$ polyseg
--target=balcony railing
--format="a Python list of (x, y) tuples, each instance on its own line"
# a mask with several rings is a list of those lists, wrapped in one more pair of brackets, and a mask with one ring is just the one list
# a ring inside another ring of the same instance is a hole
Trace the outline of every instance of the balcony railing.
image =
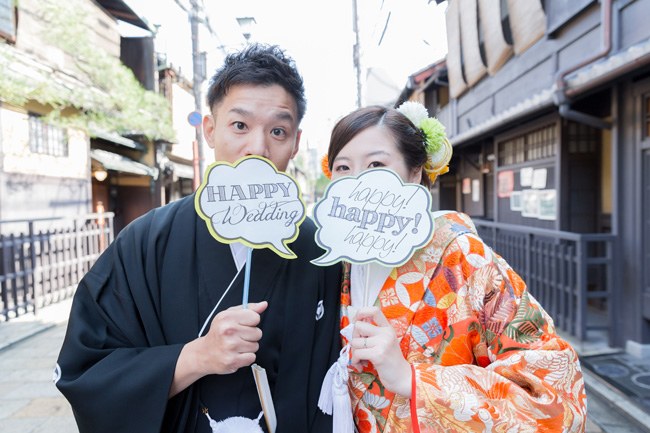
[(102, 213), (85, 215), (73, 218), (50, 218), (27, 220), (0, 221), (0, 321), (6, 321), (29, 312), (36, 312), (38, 308), (63, 300), (72, 296), (79, 281), (94, 263), (101, 253), (113, 241), (113, 213)]
[(614, 275), (614, 265), (613, 254), (616, 238), (613, 234), (585, 234), (532, 228), (480, 220), (473, 220), (480, 236), (496, 252), (503, 257), (524, 280), (530, 291), (554, 320), (556, 327), (582, 340), (587, 339), (587, 332), (591, 330), (608, 330), (612, 321), (613, 303), (612, 294)]

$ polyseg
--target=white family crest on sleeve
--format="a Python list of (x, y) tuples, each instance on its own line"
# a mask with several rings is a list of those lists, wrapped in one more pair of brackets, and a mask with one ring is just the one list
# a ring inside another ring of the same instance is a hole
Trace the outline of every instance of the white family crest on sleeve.
[(52, 380), (55, 385), (57, 384), (57, 383), (61, 378), (61, 369), (59, 364), (57, 362), (53, 371), (53, 375)]
[(319, 300), (318, 305), (317, 303), (316, 315), (315, 317), (316, 321), (320, 320), (324, 315), (325, 310), (324, 312), (323, 300)]

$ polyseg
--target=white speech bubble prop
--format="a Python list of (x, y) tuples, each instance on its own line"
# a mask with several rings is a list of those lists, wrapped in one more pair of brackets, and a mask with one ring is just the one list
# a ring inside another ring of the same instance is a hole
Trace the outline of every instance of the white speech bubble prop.
[(400, 266), (408, 260), (416, 249), (426, 244), (433, 235), (432, 217), (430, 212), (431, 200), (429, 192), (423, 186), (414, 184), (404, 184), (397, 174), (387, 169), (366, 170), (357, 177), (344, 177), (332, 182), (328, 187), (323, 198), (314, 207), (314, 218), (319, 227), (316, 236), (316, 242), (328, 252), (311, 262), (323, 267), (344, 259), (357, 264), (373, 261), (387, 266)]
[(297, 256), (286, 246), (297, 238), (299, 226), (305, 218), (305, 207), (299, 187), (293, 178), (277, 170), (270, 160), (256, 156), (251, 156), (240, 159), (234, 164), (219, 161), (208, 167), (203, 182), (197, 191), (195, 199), (195, 208), (200, 217), (204, 219), (212, 236), (225, 243), (241, 242), (253, 248), (270, 248), (280, 256), (291, 259)]

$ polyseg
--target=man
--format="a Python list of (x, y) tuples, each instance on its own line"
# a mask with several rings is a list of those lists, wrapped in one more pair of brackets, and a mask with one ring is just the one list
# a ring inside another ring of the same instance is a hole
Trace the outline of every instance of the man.
[[(70, 402), (81, 432), (211, 432), (208, 415), (217, 422), (232, 417), (257, 418), (261, 410), (250, 365), (254, 362), (266, 369), (278, 419), (277, 432), (331, 432), (331, 419), (319, 411), (317, 403), (321, 382), (330, 364), (337, 358), (339, 268), (317, 268), (308, 262), (323, 253), (314, 243), (314, 224), (308, 219), (301, 224), (299, 238), (290, 246), (299, 258), (287, 261), (268, 249), (253, 250), (248, 309), (241, 306), (246, 246), (220, 243), (210, 236), (205, 223), (194, 211), (194, 195), (147, 213), (123, 230), (80, 283), (73, 304), (67, 333), (57, 365), (57, 386)], [(300, 135), (299, 125), (305, 110), (303, 83), (293, 63), (278, 47), (254, 45), (228, 57), (212, 79), (207, 99), (212, 113), (204, 119), (204, 134), (218, 161), (233, 162), (246, 155), (261, 155), (271, 160), (282, 171), (298, 151)]]

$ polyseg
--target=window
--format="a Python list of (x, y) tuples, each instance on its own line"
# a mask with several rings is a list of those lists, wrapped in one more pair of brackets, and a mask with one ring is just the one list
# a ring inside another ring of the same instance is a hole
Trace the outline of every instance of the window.
[(554, 157), (557, 151), (557, 129), (555, 124), (551, 124), (531, 131), (522, 135), (504, 141), (499, 144), (499, 166), (505, 166)]
[(574, 122), (569, 122), (566, 131), (566, 137), (568, 145), (569, 154), (595, 154), (599, 148), (599, 130), (592, 127)]
[(63, 129), (44, 122), (40, 116), (30, 113), (29, 116), (29, 138), (30, 150), (34, 153), (63, 157), (68, 156), (68, 147), (67, 134)]
[(10, 41), (11, 42), (15, 42), (16, 30), (16, 13), (15, 0), (0, 0), (0, 36)]

